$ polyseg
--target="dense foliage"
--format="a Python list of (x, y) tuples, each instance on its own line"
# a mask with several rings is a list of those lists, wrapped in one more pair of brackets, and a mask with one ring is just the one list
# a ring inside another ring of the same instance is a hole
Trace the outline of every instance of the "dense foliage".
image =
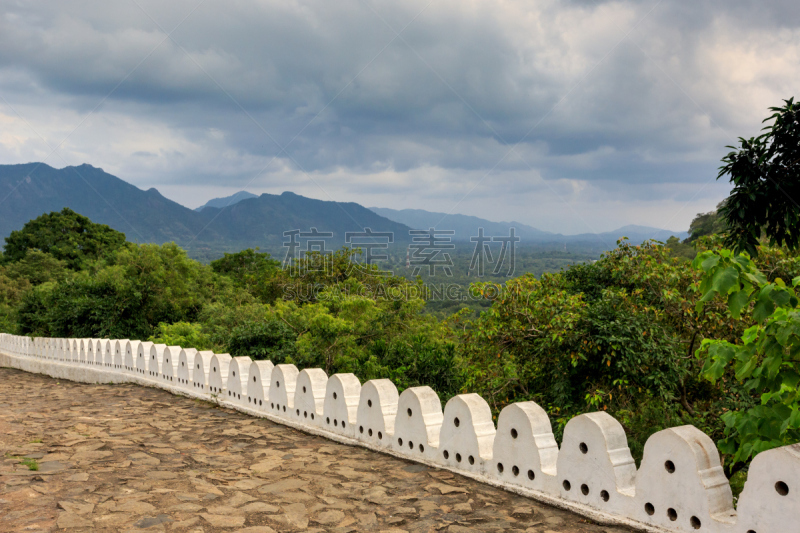
[(772, 115), (766, 118), (764, 122), (772, 121), (771, 125), (764, 128), (765, 134), (749, 139), (739, 138), (740, 146), (725, 157), (718, 177), (729, 176), (734, 188), (720, 211), (729, 227), (725, 243), (736, 251), (746, 251), (754, 257), (763, 232), (772, 243), (779, 245), (784, 244), (793, 249), (800, 245), (800, 153), (800, 103), (793, 99), (786, 100), (784, 106), (770, 108)]

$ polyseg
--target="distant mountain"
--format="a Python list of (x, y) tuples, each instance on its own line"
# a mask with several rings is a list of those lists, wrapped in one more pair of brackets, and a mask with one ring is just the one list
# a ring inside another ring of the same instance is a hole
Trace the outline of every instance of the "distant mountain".
[(124, 233), (133, 242), (163, 243), (173, 241), (182, 246), (227, 251), (257, 246), (269, 250), (282, 250), (283, 232), (294, 230), (309, 232), (312, 227), (321, 232), (333, 232), (333, 237), (325, 241), (328, 249), (337, 248), (344, 244), (346, 232), (362, 232), (366, 227), (375, 232), (393, 232), (399, 238), (408, 235), (409, 227), (380, 216), (358, 204), (323, 201), (307, 198), (288, 192), (278, 195), (265, 194), (241, 200), (227, 207), (206, 207), (199, 212), (185, 207), (164, 197), (155, 189), (144, 191), (98, 168), (86, 165), (56, 169), (44, 164), (31, 163), (22, 165), (0, 165), (0, 239), (21, 228), (26, 222), (43, 214), (68, 207), (96, 222), (106, 224)]
[(211, 207), (222, 208), (227, 207), (249, 198), (257, 198), (257, 195), (244, 191), (239, 191), (233, 195), (222, 198), (215, 198), (210, 200), (202, 206), (195, 208), (195, 211), (201, 211), (207, 207)]
[(370, 209), (382, 216), (415, 229), (426, 229), (433, 227), (439, 229), (455, 231), (454, 241), (469, 241), (470, 237), (478, 235), (478, 228), (484, 228), (484, 235), (489, 236), (508, 235), (511, 227), (515, 228), (515, 234), (521, 238), (520, 244), (562, 244), (571, 243), (606, 248), (613, 247), (618, 239), (626, 237), (637, 244), (649, 239), (664, 241), (673, 235), (682, 240), (689, 236), (687, 232), (677, 232), (644, 226), (630, 225), (609, 232), (568, 235), (548, 232), (517, 222), (495, 222), (472, 216), (432, 212), (416, 209), (394, 210), (395, 209), (371, 207)]
[[(86, 165), (56, 169), (39, 162), (19, 165), (0, 165), (0, 238), (5, 238), (14, 230), (20, 229), (26, 222), (43, 214), (68, 207), (96, 222), (106, 224), (126, 234), (128, 239), (135, 242), (188, 242), (203, 229), (207, 222), (206, 217), (164, 197), (155, 189), (144, 191), (98, 168)], [(222, 238), (210, 227), (205, 234), (211, 239)]]

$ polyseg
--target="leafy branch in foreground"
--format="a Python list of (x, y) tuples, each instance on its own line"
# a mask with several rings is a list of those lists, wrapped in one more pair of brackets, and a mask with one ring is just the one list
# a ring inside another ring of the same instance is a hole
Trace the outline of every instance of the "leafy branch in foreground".
[(733, 369), (734, 378), (743, 384), (744, 388), (760, 397), (760, 404), (746, 410), (725, 412), (721, 417), (725, 424), (725, 439), (719, 443), (720, 451), (733, 455), (734, 461), (743, 463), (761, 451), (800, 441), (800, 310), (798, 306), (797, 288), (800, 284), (800, 276), (794, 278), (791, 287), (778, 277), (771, 283), (758, 269), (747, 253), (736, 255), (730, 250), (709, 251), (698, 254), (692, 266), (705, 272), (699, 285), (702, 296), (697, 305), (699, 312), (706, 303), (718, 296), (726, 299), (732, 316), (738, 317), (745, 308), (752, 305), (755, 324), (747, 329), (737, 343), (721, 340), (705, 339), (696, 353), (697, 357), (704, 360), (702, 375), (713, 382), (723, 379), (729, 369)]

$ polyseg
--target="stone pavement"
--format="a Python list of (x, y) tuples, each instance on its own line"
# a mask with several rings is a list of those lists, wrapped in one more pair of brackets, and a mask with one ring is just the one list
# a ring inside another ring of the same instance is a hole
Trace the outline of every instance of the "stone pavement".
[[(201, 401), (174, 396), (164, 391), (132, 385), (86, 385), (0, 368), (0, 532), (87, 531), (177, 532), (378, 531), (493, 531), (625, 533), (625, 528), (596, 525), (581, 517), (451, 473), (356, 447), (342, 445), (262, 419), (254, 418)], [(31, 470), (22, 461), (31, 464), (35, 460), (39, 470)]]

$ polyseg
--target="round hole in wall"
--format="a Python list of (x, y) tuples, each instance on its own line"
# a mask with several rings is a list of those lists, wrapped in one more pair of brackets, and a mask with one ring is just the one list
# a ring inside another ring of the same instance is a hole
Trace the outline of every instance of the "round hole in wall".
[(364, 429), (363, 426), (359, 426), (359, 431), (362, 435), (364, 433)]
[(511, 433), (512, 438), (516, 439), (518, 437), (518, 433), (516, 429), (514, 428), (512, 428), (510, 433)]
[(589, 493), (589, 488), (587, 484), (582, 484), (581, 487), (581, 491), (583, 495), (588, 495)]
[(273, 403), (271, 403), (271, 408), (275, 409), (273, 408), (275, 408), (275, 404)]
[(408, 444), (409, 449), (412, 449), (413, 451), (414, 444), (413, 446), (413, 441), (409, 441)]
[(308, 416), (308, 415), (307, 411), (304, 411), (304, 418), (307, 418)]
[(303, 393), (306, 393), (306, 388), (307, 387), (303, 386)]
[(581, 442), (579, 445), (579, 447), (580, 451), (584, 454), (588, 453), (588, 447), (585, 442)]
[(344, 421), (342, 421), (342, 429), (345, 429), (346, 425), (346, 422)]
[(571, 485), (569, 481), (568, 480), (564, 480), (562, 483), (562, 485), (565, 491), (570, 491), (571, 489)]
[(518, 476), (520, 471), (518, 466), (514, 465), (512, 468), (512, 473), (514, 476)]
[(199, 363), (198, 365), (197, 363), (197, 369), (201, 368), (200, 367)]
[(379, 430), (378, 435), (379, 440), (382, 440), (382, 431), (381, 433)]
[(535, 478), (535, 474), (533, 470), (528, 470), (527, 475), (529, 480), (534, 480)]
[(280, 382), (278, 381), (276, 381), (276, 387), (279, 388), (280, 386)]
[(251, 403), (251, 399), (248, 395), (248, 403)]
[(456, 453), (456, 461), (460, 463), (461, 461), (461, 457), (460, 453)]
[(237, 399), (241, 400), (241, 394), (237, 394)]
[(402, 446), (403, 442), (403, 439), (402, 438), (398, 438), (398, 445)]
[(256, 382), (257, 380), (256, 376), (253, 376), (253, 382)]
[(690, 519), (690, 525), (691, 525), (693, 529), (700, 529), (702, 524), (701, 523), (700, 519), (693, 515)]
[(234, 371), (233, 370), (232, 374), (235, 378), (236, 375), (236, 372)]
[(443, 456), (446, 460), (449, 459), (449, 452), (446, 450), (443, 451)]
[(368, 407), (372, 407), (372, 402), (370, 398), (367, 403), (368, 405)]
[(330, 418), (328, 416), (326, 419), (326, 422), (329, 426), (330, 422)]
[(336, 400), (337, 398), (337, 393), (335, 392), (333, 392), (333, 399)]
[(370, 428), (368, 431), (368, 436), (370, 436), (370, 438), (373, 434), (373, 430)]
[(672, 508), (668, 508), (667, 513), (668, 518), (672, 521), (676, 521), (678, 517), (677, 511), (676, 510)]
[(181, 365), (182, 367), (185, 366), (185, 362), (181, 362)]
[(460, 421), (458, 417), (457, 416), (454, 420), (454, 423), (455, 427), (459, 427), (460, 425)]
[(216, 372), (216, 367), (212, 367), (212, 371), (215, 372)]
[(644, 507), (646, 513), (651, 516), (655, 514), (655, 509), (652, 503), (648, 502), (647, 502)]
[(412, 416), (412, 412), (411, 408), (408, 408), (407, 411), (407, 413), (409, 417)]
[(503, 473), (504, 469), (504, 465), (501, 463), (497, 463), (497, 469), (499, 473)]
[(338, 419), (334, 419), (334, 426), (338, 427)]
[(779, 481), (775, 484), (775, 488), (776, 492), (782, 496), (786, 496), (789, 492), (789, 488), (787, 484), (783, 481)]
[(674, 463), (670, 460), (665, 461), (665, 470), (670, 474), (675, 472), (675, 467)]
[(607, 502), (609, 500), (610, 496), (608, 492), (609, 491), (603, 490), (600, 493), (601, 499), (605, 502)]
[(419, 444), (419, 451), (422, 453), (424, 453), (424, 446), (421, 444)]
[(313, 413), (311, 413), (311, 420), (313, 421), (315, 417), (315, 414)]
[(282, 408), (285, 413), (286, 411), (286, 407), (285, 404)]
[(299, 416), (300, 414), (300, 410), (298, 409), (296, 409), (296, 415)]
[(263, 400), (260, 400), (259, 398), (259, 406), (263, 405)]

